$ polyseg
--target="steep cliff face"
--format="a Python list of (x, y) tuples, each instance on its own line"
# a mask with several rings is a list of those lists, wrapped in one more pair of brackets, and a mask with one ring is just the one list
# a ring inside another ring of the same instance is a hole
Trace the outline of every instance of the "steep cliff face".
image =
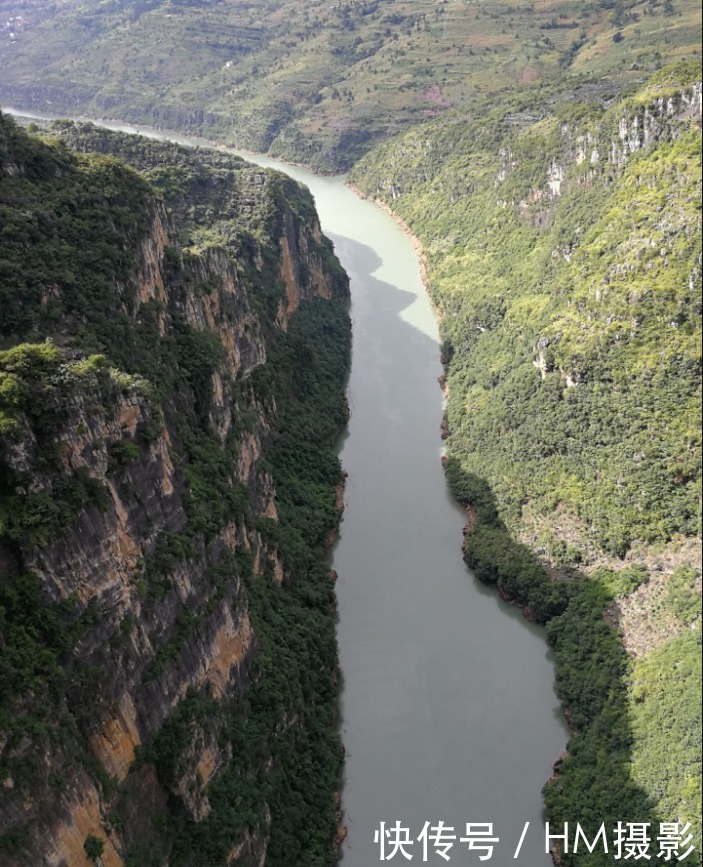
[[(334, 641), (321, 652), (308, 641), (286, 646), (286, 633), (306, 624), (287, 623), (286, 608), (308, 582), (327, 581), (322, 546), (301, 532), (298, 544), (317, 569), (300, 575), (299, 561), (278, 538), (297, 529), (280, 516), (274, 451), (282, 423), (309, 409), (280, 361), (297, 339), (324, 361), (327, 347), (313, 324), (300, 339), (298, 319), (338, 329), (339, 380), (331, 402), (343, 408), (343, 373), (348, 353), (348, 325), (340, 304), (347, 296), (346, 279), (320, 229), (309, 194), (290, 181), (233, 159), (118, 137), (72, 127), (61, 130), (75, 147), (99, 142), (103, 156), (77, 156), (28, 138), (0, 116), (0, 219), (9, 252), (4, 266), (1, 380), (0, 562), (3, 568), (0, 633), (3, 648), (0, 837), (3, 863), (22, 865), (134, 864), (205, 864), (194, 840), (209, 817), (218, 829), (207, 863), (263, 865), (271, 832), (291, 820), (281, 807), (281, 778), (291, 773), (291, 752), (275, 743), (288, 728), (291, 741), (309, 741), (307, 701), (318, 700), (326, 712), (327, 763), (316, 798), (318, 817), (303, 803), (305, 838), (326, 840), (319, 863), (331, 862), (338, 747), (335, 731)], [(278, 674), (269, 672), (278, 652), (295, 659), (296, 670), (265, 714), (261, 709)], [(329, 498), (341, 474), (331, 450), (343, 410), (318, 426), (320, 451), (330, 450)], [(324, 621), (323, 636), (333, 635), (333, 601), (326, 588), (314, 615)], [(153, 186), (116, 159), (127, 148)], [(295, 376), (313, 377), (312, 366), (303, 359)], [(233, 780), (249, 788), (234, 802)], [(339, 517), (332, 509), (324, 518), (331, 529)], [(311, 746), (300, 753), (319, 765)], [(299, 670), (314, 670), (303, 685)]]

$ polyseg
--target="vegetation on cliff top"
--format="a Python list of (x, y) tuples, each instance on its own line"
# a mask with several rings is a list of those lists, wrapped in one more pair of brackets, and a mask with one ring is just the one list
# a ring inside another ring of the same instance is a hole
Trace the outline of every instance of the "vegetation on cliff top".
[[(466, 559), (481, 579), (493, 582), (545, 624), (557, 657), (557, 689), (574, 716), (575, 733), (557, 777), (545, 790), (553, 821), (612, 822), (684, 819), (695, 824), (700, 851), (700, 575), (700, 526), (701, 168), (698, 64), (686, 64), (664, 71), (642, 89), (605, 110), (597, 103), (536, 106), (529, 94), (515, 94), (507, 104), (475, 119), (450, 114), (379, 147), (355, 168), (350, 178), (367, 193), (381, 197), (408, 222), (423, 243), (429, 261), (429, 288), (442, 314), (443, 350), (447, 364), (448, 478), (457, 497), (477, 512), (466, 542)], [(617, 628), (629, 605), (644, 608), (640, 621), (666, 619), (670, 629), (647, 655), (628, 657), (630, 637)], [(659, 609), (647, 610), (660, 598), (646, 589), (653, 570), (663, 571), (670, 591)], [(563, 856), (565, 864), (601, 864), (595, 855)]]

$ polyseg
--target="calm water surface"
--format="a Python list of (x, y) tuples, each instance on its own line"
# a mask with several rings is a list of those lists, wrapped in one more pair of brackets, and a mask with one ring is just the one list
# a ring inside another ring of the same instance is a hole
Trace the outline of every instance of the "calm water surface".
[[(427, 863), (469, 865), (485, 863), (548, 867), (552, 860), (544, 854), (541, 789), (568, 736), (553, 688), (553, 666), (543, 632), (475, 580), (461, 559), (463, 513), (449, 496), (440, 462), (442, 401), (437, 326), (420, 278), (419, 264), (410, 240), (385, 212), (346, 189), (343, 177), (318, 177), (303, 169), (251, 154), (242, 154), (251, 161), (283, 171), (311, 187), (325, 233), (331, 237), (352, 283), (353, 357), (348, 396), (352, 415), (340, 454), (348, 476), (345, 513), (333, 564), (338, 573), (339, 624), (338, 634), (343, 675), (343, 739), (347, 750), (343, 802), (348, 835), (343, 851), (343, 867), (370, 867), (381, 859), (373, 834), (381, 822), (400, 822), (416, 838), (426, 821), (444, 821), (463, 837), (467, 822), (492, 822), (499, 841), (491, 861), (482, 862), (457, 840), (448, 863), (430, 850)], [(138, 127), (140, 132), (185, 143), (203, 143)], [(527, 821), (530, 825), (519, 859), (512, 857)], [(422, 863), (421, 845), (406, 850)], [(132, 133), (138, 128), (106, 124)], [(391, 863), (409, 863), (398, 854)]]

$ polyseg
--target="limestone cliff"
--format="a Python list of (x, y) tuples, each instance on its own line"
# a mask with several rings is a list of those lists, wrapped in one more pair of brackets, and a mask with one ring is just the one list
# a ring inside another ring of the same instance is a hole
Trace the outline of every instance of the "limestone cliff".
[[(347, 281), (322, 233), (308, 192), (282, 177), (228, 157), (115, 137), (86, 128), (62, 128), (76, 148), (99, 142), (102, 156), (80, 155), (33, 140), (0, 115), (0, 225), (9, 242), (0, 368), (1, 388), (0, 562), (5, 589), (0, 604), (0, 647), (4, 651), (0, 725), (0, 848), (2, 864), (62, 867), (89, 864), (263, 864), (281, 796), (280, 775), (293, 773), (257, 708), (277, 676), (266, 671), (277, 650), (260, 651), (281, 640), (266, 619), (269, 594), (298, 593), (297, 561), (278, 537), (296, 529), (279, 516), (276, 461), (270, 457), (282, 423), (303, 404), (278, 362), (296, 336), (286, 334), (304, 306), (336, 301), (332, 315), (348, 331), (339, 303), (347, 297)], [(299, 643), (281, 651), (322, 672), (304, 687), (294, 679), (266, 720), (306, 740), (305, 701), (317, 698), (328, 710), (328, 739), (334, 752), (335, 695), (324, 685), (334, 678), (334, 647), (317, 657)], [(217, 860), (192, 842), (214, 810), (231, 814), (218, 822)], [(242, 778), (256, 791), (228, 804), (227, 781)], [(334, 796), (321, 785), (319, 809), (334, 821)], [(238, 736), (256, 724), (260, 728), (244, 758)], [(115, 157), (129, 148), (147, 182)], [(332, 629), (334, 605), (328, 600), (318, 613)], [(332, 449), (333, 432), (320, 431), (319, 449)], [(341, 471), (332, 457), (330, 498)], [(324, 552), (302, 536), (313, 562)], [(306, 352), (314, 353), (316, 336), (308, 332)], [(334, 399), (342, 402), (343, 372)]]

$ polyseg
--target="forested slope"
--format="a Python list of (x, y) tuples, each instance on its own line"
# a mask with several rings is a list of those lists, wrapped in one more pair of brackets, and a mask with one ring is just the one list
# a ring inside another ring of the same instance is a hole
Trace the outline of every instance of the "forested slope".
[[(605, 107), (597, 102), (539, 103), (518, 92), (502, 106), (475, 117), (449, 115), (379, 147), (353, 170), (350, 178), (369, 195), (380, 197), (416, 231), (428, 255), (429, 289), (440, 311), (447, 380), (447, 472), (456, 496), (469, 507), (465, 556), (480, 578), (494, 583), (547, 627), (558, 658), (557, 681), (575, 727), (569, 755), (545, 793), (551, 816), (560, 821), (606, 822), (687, 819), (700, 828), (700, 613), (701, 85), (697, 64), (664, 70), (644, 88)], [(576, 858), (573, 863), (601, 864), (595, 855)]]
[[(310, 194), (291, 180), (230, 157), (118, 137), (86, 128), (60, 127), (74, 146), (103, 153), (72, 154), (63, 143), (33, 139), (0, 114), (0, 664), (0, 861), (5, 865), (198, 865), (327, 865), (335, 863), (341, 747), (337, 733), (337, 685), (334, 590), (325, 555), (339, 518), (337, 489), (343, 479), (333, 446), (346, 417), (344, 390), (350, 343), (346, 277), (320, 230)], [(130, 158), (142, 175), (114, 155)]]

